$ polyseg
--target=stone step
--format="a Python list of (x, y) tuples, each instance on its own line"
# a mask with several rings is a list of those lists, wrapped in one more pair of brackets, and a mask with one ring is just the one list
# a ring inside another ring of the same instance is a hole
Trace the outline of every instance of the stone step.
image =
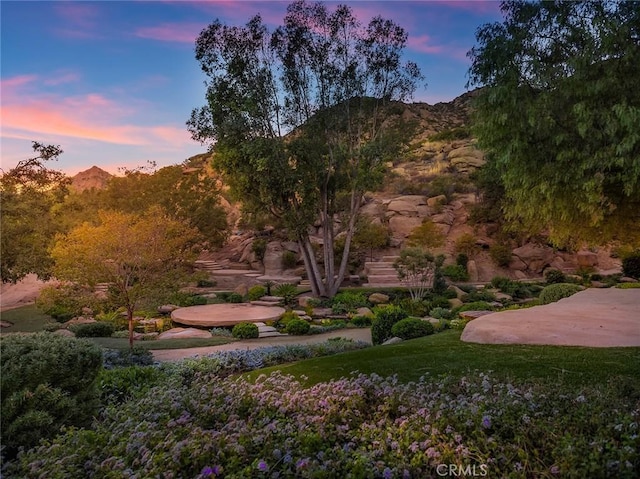
[(392, 263), (401, 257), (398, 255), (390, 255), (388, 256), (383, 256), (382, 259), (383, 262), (390, 262)]
[(396, 268), (367, 268), (365, 271), (367, 272), (367, 276), (376, 275), (397, 275), (397, 270), (394, 269)]
[(259, 333), (259, 338), (271, 337), (282, 336), (287, 335), (277, 331), (275, 327), (269, 326), (262, 322), (255, 322), (256, 326), (258, 327)]
[(407, 287), (405, 286), (407, 285), (399, 283), (366, 283), (362, 285), (363, 287), (368, 288), (380, 288), (401, 287)]
[(379, 282), (377, 283), (384, 282), (400, 282), (400, 281), (397, 274), (389, 274), (387, 275), (368, 275), (367, 280), (368, 278), (368, 282)]

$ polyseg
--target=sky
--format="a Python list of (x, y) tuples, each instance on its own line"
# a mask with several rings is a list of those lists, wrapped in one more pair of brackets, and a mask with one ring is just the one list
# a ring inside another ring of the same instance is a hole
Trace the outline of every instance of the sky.
[[(216, 18), (228, 25), (243, 25), (258, 12), (271, 29), (281, 24), (289, 1), (214, 0), (205, 2), (173, 1), (2, 1), (0, 5), (0, 137), (1, 168), (5, 171), (12, 168), (20, 161), (33, 156), (32, 141), (60, 145), (64, 153), (49, 166), (71, 175), (95, 165), (116, 175), (121, 168), (135, 168), (153, 161), (160, 167), (180, 163), (192, 156), (206, 151), (207, 147), (191, 139), (185, 124), (193, 109), (205, 105), (205, 78), (194, 55), (194, 42), (199, 33)], [(364, 25), (375, 15), (394, 20), (410, 34), (404, 59), (416, 61), (428, 83), (415, 91), (414, 100), (431, 104), (452, 100), (466, 91), (467, 73), (470, 63), (465, 54), (475, 45), (475, 32), (480, 25), (502, 20), (498, 1), (399, 1), (324, 1), (331, 9), (340, 3), (349, 5)]]

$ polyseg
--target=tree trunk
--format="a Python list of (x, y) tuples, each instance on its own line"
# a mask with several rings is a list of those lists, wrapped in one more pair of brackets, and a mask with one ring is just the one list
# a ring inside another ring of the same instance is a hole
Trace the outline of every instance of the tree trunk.
[(128, 330), (129, 328), (129, 344), (131, 352), (133, 350), (134, 334), (134, 327), (133, 314), (134, 312), (132, 308), (127, 308)]
[(331, 283), (329, 283), (329, 278), (327, 278), (327, 288), (331, 297), (333, 297), (337, 292), (344, 279), (348, 262), (348, 258), (351, 244), (355, 229), (356, 218), (360, 207), (360, 195), (354, 192), (352, 194), (349, 221), (341, 263), (336, 278), (331, 277)]

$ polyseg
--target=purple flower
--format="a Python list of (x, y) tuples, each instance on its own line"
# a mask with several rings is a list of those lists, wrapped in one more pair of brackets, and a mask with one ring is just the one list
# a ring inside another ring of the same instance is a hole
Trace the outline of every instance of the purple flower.
[(551, 475), (552, 474), (556, 475), (560, 473), (560, 468), (556, 465), (555, 465), (550, 468)]
[(486, 429), (490, 428), (491, 426), (491, 418), (488, 416), (484, 416), (482, 419), (482, 426)]
[(383, 472), (383, 478), (386, 479), (391, 479), (392, 477), (392, 472), (390, 468), (388, 467), (386, 467)]
[(215, 473), (211, 467), (206, 467), (202, 469), (201, 474), (203, 476), (210, 476)]
[(213, 468), (208, 466), (202, 469), (201, 474), (201, 476), (205, 477), (212, 476), (213, 474), (214, 477), (219, 475), (223, 472), (221, 466), (217, 465), (213, 467)]
[(305, 468), (308, 464), (308, 460), (307, 458), (303, 458), (303, 459), (298, 460), (296, 464), (296, 468), (300, 469), (301, 468)]
[(269, 468), (268, 467), (267, 463), (263, 460), (260, 460), (258, 463), (257, 467), (259, 471), (263, 472), (267, 472)]

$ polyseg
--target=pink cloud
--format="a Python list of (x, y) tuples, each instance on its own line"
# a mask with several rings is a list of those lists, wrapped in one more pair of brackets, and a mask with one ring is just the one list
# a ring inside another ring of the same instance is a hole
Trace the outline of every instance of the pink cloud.
[(157, 26), (140, 28), (135, 31), (135, 36), (148, 39), (170, 42), (186, 43), (193, 44), (199, 34), (207, 25), (203, 23), (166, 23)]
[(0, 88), (2, 91), (3, 95), (9, 93), (5, 90), (17, 88), (30, 84), (37, 80), (37, 75), (21, 75), (17, 76), (0, 80)]
[(80, 74), (73, 72), (60, 72), (60, 73), (52, 75), (48, 77), (44, 80), (44, 84), (51, 86), (56, 86), (64, 84), (76, 82), (80, 80)]
[(431, 42), (432, 40), (430, 36), (426, 35), (421, 35), (417, 36), (410, 36), (407, 41), (408, 47), (414, 50), (423, 53), (434, 54), (438, 54), (443, 53), (444, 47), (440, 45), (433, 45)]
[(55, 5), (56, 14), (61, 18), (61, 24), (53, 30), (59, 35), (70, 38), (95, 38), (99, 37), (97, 31), (101, 14), (101, 10), (93, 3), (79, 2), (57, 2)]

